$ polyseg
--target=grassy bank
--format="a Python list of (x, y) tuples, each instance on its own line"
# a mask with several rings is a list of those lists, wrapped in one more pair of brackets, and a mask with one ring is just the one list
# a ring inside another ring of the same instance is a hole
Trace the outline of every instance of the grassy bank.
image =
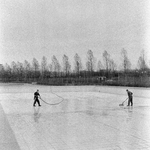
[(112, 78), (106, 79), (108, 78), (101, 79), (103, 78), (96, 77), (82, 78), (84, 77), (78, 78), (49, 78), (45, 79), (41, 78), (33, 79), (29, 78), (31, 79), (13, 80), (9, 79), (3, 80), (0, 81), (2, 82), (7, 83), (29, 83), (33, 84), (50, 85), (60, 86), (69, 85), (101, 85), (118, 86), (124, 86), (141, 87), (150, 87), (150, 77), (146, 76), (138, 77), (125, 76), (121, 76), (121, 77)]
[(116, 78), (101, 80), (97, 78), (53, 78), (46, 80), (48, 79), (43, 80), (45, 79), (37, 81), (38, 84), (49, 85), (57, 85), (55, 86), (60, 85), (58, 86), (63, 85), (101, 85), (118, 86), (124, 86), (141, 87), (150, 87), (150, 77), (119, 77), (121, 78)]

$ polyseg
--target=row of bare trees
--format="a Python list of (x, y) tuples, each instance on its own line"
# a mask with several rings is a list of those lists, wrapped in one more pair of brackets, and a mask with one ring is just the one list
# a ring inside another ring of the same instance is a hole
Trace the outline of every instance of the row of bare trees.
[[(14, 80), (18, 79), (39, 78), (53, 77), (68, 76), (72, 73), (76, 74), (78, 77), (82, 71), (86, 71), (91, 73), (91, 76), (93, 72), (100, 72), (104, 70), (108, 73), (117, 70), (117, 65), (108, 52), (106, 51), (103, 52), (103, 64), (99, 59), (96, 67), (96, 59), (94, 55), (92, 50), (88, 50), (87, 52), (87, 56), (86, 65), (85, 63), (86, 68), (84, 68), (81, 59), (81, 57), (76, 53), (74, 57), (74, 67), (71, 71), (71, 66), (68, 55), (63, 55), (62, 61), (61, 65), (55, 55), (51, 59), (51, 63), (49, 64), (46, 57), (44, 55), (42, 58), (41, 65), (36, 58), (33, 58), (32, 63), (31, 63), (26, 60), (22, 63), (13, 61), (10, 66), (7, 64), (3, 65), (2, 63), (0, 72), (1, 78), (13, 78)], [(122, 64), (121, 62), (122, 69), (125, 73), (131, 69), (131, 63), (128, 57), (127, 51), (123, 48), (121, 52), (121, 56)], [(146, 65), (145, 51), (143, 50), (137, 62), (137, 66), (139, 71), (145, 71), (149, 69), (147, 63)]]

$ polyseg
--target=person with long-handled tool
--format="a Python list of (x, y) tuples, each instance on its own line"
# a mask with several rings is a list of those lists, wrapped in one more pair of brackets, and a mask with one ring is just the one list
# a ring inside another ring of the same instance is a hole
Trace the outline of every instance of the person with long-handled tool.
[(39, 90), (37, 90), (34, 94), (34, 101), (33, 105), (35, 108), (36, 101), (40, 107), (41, 105), (40, 104), (39, 97), (41, 100), (41, 97), (39, 93)]
[(127, 90), (128, 98), (128, 105), (126, 106), (130, 106), (130, 102), (132, 107), (133, 105), (133, 93), (127, 89), (126, 92)]
[(120, 106), (124, 106), (124, 102), (128, 100), (128, 98), (122, 102), (123, 103), (118, 105)]

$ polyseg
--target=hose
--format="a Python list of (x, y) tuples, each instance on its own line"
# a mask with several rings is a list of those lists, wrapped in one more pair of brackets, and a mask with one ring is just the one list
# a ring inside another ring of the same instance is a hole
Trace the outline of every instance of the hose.
[(57, 103), (49, 103), (45, 101), (41, 98), (41, 100), (45, 103), (49, 105), (57, 105), (63, 102), (65, 99), (63, 99), (59, 102)]

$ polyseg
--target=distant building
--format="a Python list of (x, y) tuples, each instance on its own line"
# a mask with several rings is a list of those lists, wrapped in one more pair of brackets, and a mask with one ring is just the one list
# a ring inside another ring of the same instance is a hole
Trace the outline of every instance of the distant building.
[(105, 81), (106, 79), (106, 77), (105, 76), (101, 76), (97, 78), (99, 81)]

